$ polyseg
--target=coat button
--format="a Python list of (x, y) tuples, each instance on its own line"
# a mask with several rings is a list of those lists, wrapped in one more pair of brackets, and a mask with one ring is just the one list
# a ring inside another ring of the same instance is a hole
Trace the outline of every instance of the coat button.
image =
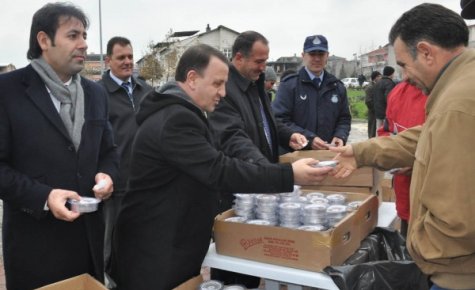
[(74, 151), (74, 145), (72, 144), (70, 145), (66, 148), (70, 151)]

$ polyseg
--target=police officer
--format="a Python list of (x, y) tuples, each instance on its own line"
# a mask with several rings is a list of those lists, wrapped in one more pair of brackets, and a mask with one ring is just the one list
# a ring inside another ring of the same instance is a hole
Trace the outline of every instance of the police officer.
[(272, 105), (275, 116), (280, 119), (293, 130), (306, 136), (309, 141), (306, 149), (326, 149), (330, 146), (341, 146), (346, 143), (351, 127), (351, 117), (346, 90), (342, 82), (325, 70), (329, 54), (327, 39), (322, 35), (314, 35), (306, 37), (302, 54), (304, 66), (296, 73), (288, 76), (282, 80), (279, 86), (275, 100)]

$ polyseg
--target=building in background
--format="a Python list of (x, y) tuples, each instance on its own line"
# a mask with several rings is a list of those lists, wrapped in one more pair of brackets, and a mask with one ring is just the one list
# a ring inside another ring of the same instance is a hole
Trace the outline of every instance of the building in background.
[(295, 53), (294, 56), (286, 57), (280, 57), (275, 61), (269, 61), (267, 62), (267, 66), (273, 67), (277, 75), (279, 80), (282, 73), (287, 70), (291, 69), (296, 71), (301, 68), (302, 62), (302, 57), (298, 56)]
[[(216, 48), (225, 54), (229, 60), (232, 55), (232, 45), (239, 34), (239, 32), (222, 25), (220, 25), (213, 29), (208, 24), (204, 32), (200, 33), (196, 30), (174, 32), (170, 31), (166, 36), (164, 41), (157, 42), (154, 47), (157, 51), (157, 57), (162, 69), (160, 84), (174, 78), (175, 69), (179, 59), (183, 52), (189, 47), (196, 44), (201, 43), (207, 44)], [(386, 44), (366, 53), (358, 54), (354, 53), (354, 59), (347, 60), (346, 58), (332, 55), (328, 58), (327, 71), (331, 73), (340, 79), (351, 77), (357, 77), (362, 73), (368, 80), (373, 71), (378, 71), (382, 72), (383, 67), (389, 65), (396, 69), (396, 79), (400, 80), (402, 76), (402, 72), (395, 60), (395, 55), (392, 45)], [(302, 64), (302, 58), (294, 53), (294, 56), (283, 56), (274, 61), (268, 61), (267, 65), (273, 67), (277, 74), (279, 82), (281, 73), (289, 69), (298, 70)], [(84, 69), (82, 75), (93, 80), (99, 80), (101, 77), (100, 71), (101, 66), (100, 59), (100, 54), (91, 53), (87, 55)], [(475, 25), (469, 25), (470, 34), (469, 43), (469, 47), (475, 47)], [(144, 56), (136, 62), (134, 75), (139, 75), (139, 71), (144, 64)], [(11, 64), (0, 64), (0, 73), (9, 71), (16, 68)], [(104, 71), (108, 68), (104, 66)]]
[(9, 63), (0, 63), (0, 73), (4, 73), (15, 70), (16, 68), (13, 64)]
[[(229, 59), (231, 59), (232, 53), (232, 45), (239, 34), (240, 33), (222, 25), (220, 25), (213, 29), (208, 24), (204, 32), (199, 33), (199, 30), (175, 32), (170, 31), (164, 41), (156, 43), (155, 48), (157, 51), (157, 56), (163, 70), (162, 83), (174, 78), (175, 70), (179, 59), (185, 50), (191, 46), (198, 44), (207, 44), (219, 50)], [(137, 62), (137, 67), (139, 71), (143, 63), (142, 59)]]
[[(84, 68), (81, 72), (81, 76), (85, 77), (91, 80), (96, 81), (100, 80), (102, 76), (101, 73), (101, 65), (100, 54), (92, 53), (86, 55), (86, 58)], [(104, 53), (103, 58), (103, 60), (105, 60), (106, 55)], [(104, 67), (104, 71), (108, 68)], [(104, 66), (105, 66), (105, 62), (104, 62)]]

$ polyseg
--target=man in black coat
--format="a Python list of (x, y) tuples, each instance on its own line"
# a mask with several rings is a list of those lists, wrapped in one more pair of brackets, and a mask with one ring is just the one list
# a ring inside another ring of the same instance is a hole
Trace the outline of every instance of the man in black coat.
[[(279, 145), (288, 150), (299, 150), (306, 146), (308, 142), (304, 135), (296, 133), (280, 121), (275, 119), (270, 106), (270, 101), (265, 90), (265, 74), (266, 64), (269, 54), (268, 40), (258, 32), (252, 31), (247, 31), (240, 34), (235, 40), (232, 50), (232, 62), (230, 66), (228, 80), (226, 84), (226, 96), (223, 101), (218, 104), (215, 111), (209, 115), (209, 121), (215, 133), (215, 137), (222, 151), (229, 156), (254, 163), (277, 163), (279, 158)], [(248, 288), (257, 288), (261, 279), (239, 274), (226, 275), (226, 271), (212, 270), (212, 277), (230, 283), (244, 284)], [(232, 207), (233, 195), (224, 191), (220, 195), (219, 213)]]
[(136, 113), (140, 103), (147, 93), (153, 89), (143, 81), (133, 76), (133, 68), (134, 64), (133, 49), (130, 40), (126, 38), (117, 36), (111, 38), (107, 44), (107, 54), (105, 60), (110, 69), (105, 72), (99, 82), (105, 88), (109, 95), (109, 119), (112, 125), (120, 157), (120, 177), (115, 181), (113, 195), (104, 204), (105, 238), (104, 249), (106, 273), (110, 270), (109, 262), (110, 258), (112, 229), (115, 224), (120, 207), (121, 202), (125, 193), (130, 163), (130, 156), (133, 139), (137, 130)]
[(376, 136), (376, 120), (374, 108), (374, 94), (375, 84), (382, 78), (381, 73), (377, 71), (373, 71), (371, 75), (371, 81), (370, 83), (365, 90), (365, 103), (367, 107), (368, 111), (367, 110), (368, 122), (368, 138), (372, 138)]
[(216, 149), (207, 116), (225, 95), (225, 86), (228, 76), (228, 65), (225, 56), (217, 50), (207, 45), (202, 44), (190, 48), (183, 54), (177, 66), (175, 80), (164, 85), (158, 91), (148, 94), (142, 103), (137, 116), (139, 127), (133, 146), (128, 190), (125, 196), (113, 236), (112, 277), (116, 282), (119, 290), (170, 290), (199, 273), (210, 243), (212, 227), (218, 204), (218, 191), (223, 190), (235, 192), (291, 192), (294, 184), (315, 184), (322, 180), (331, 168), (315, 168), (310, 165), (317, 162), (312, 159), (302, 159), (292, 164), (266, 164), (260, 165), (229, 157)]
[(374, 104), (374, 109), (376, 120), (376, 130), (383, 125), (384, 120), (386, 116), (387, 101), (387, 97), (390, 91), (393, 89), (396, 84), (393, 80), (394, 76), (395, 70), (392, 66), (387, 66), (383, 68), (383, 75), (381, 79), (374, 85), (373, 92), (374, 100), (373, 98)]
[[(279, 145), (294, 150), (302, 149), (307, 141), (305, 136), (294, 132), (288, 127), (274, 118), (264, 86), (266, 63), (269, 53), (268, 41), (263, 35), (254, 31), (247, 31), (240, 34), (233, 45), (233, 56), (226, 85), (226, 97), (216, 106), (216, 110), (209, 114), (209, 121), (215, 133), (215, 138), (221, 149), (226, 155), (254, 163), (276, 163), (279, 159)], [(226, 193), (221, 196), (222, 201), (221, 210), (229, 209), (233, 198)]]
[(4, 203), (3, 230), (3, 251), (7, 288), (11, 290), (28, 290), (84, 273), (88, 273), (103, 282), (103, 242), (104, 232), (101, 207), (96, 212), (81, 214), (69, 210), (66, 206), (68, 198), (78, 200), (82, 195), (106, 200), (113, 190), (112, 179), (118, 174), (118, 158), (108, 117), (107, 95), (99, 85), (80, 77), (79, 72), (83, 69), (87, 46), (85, 39), (88, 20), (81, 10), (69, 4), (57, 3), (44, 5), (33, 17), (28, 55), (32, 65), (0, 76), (0, 182), (0, 195)]

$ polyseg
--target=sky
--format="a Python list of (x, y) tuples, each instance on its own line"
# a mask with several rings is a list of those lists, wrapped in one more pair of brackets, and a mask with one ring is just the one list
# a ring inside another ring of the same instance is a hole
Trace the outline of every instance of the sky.
[[(102, 30), (102, 50), (105, 54), (107, 41), (114, 36), (126, 36), (133, 43), (135, 60), (140, 59), (146, 51), (148, 44), (163, 41), (167, 32), (198, 30), (203, 33), (207, 25), (214, 29), (220, 24), (239, 32), (254, 30), (260, 32), (269, 40), (270, 52), (269, 62), (283, 56), (301, 55), (305, 36), (321, 34), (328, 38), (330, 54), (353, 60), (355, 52), (358, 56), (388, 43), (388, 32), (400, 14), (425, 1), (412, 0), (250, 0), (101, 0)], [(28, 64), (26, 57), (31, 19), (35, 11), (50, 1), (36, 0), (0, 0), (2, 11), (0, 18), (0, 63), (13, 63), (18, 69)], [(82, 9), (90, 19), (90, 27), (88, 31), (88, 53), (100, 53), (100, 33), (99, 0), (69, 0)], [(438, 3), (458, 13), (461, 11), (459, 0), (434, 0), (430, 3)], [(466, 24), (475, 24), (472, 20)]]

